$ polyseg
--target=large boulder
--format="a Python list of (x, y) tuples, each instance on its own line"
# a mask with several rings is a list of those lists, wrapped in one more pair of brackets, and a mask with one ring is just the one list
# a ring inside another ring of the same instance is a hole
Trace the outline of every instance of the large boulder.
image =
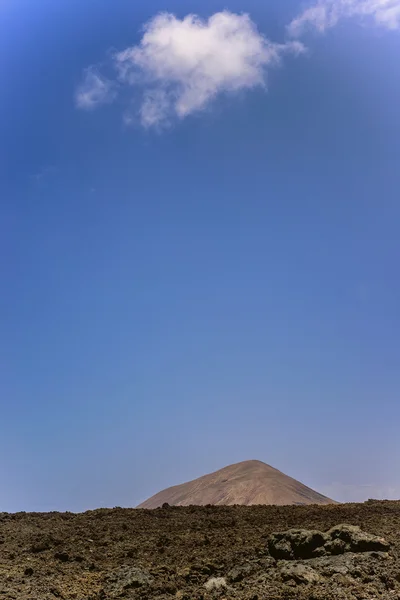
[(383, 538), (364, 532), (358, 527), (345, 524), (341, 524), (332, 528), (326, 533), (314, 530), (297, 530), (293, 529), (283, 532), (273, 533), (268, 540), (268, 548), (270, 555), (276, 559), (291, 560), (308, 559), (326, 556), (333, 556), (343, 554), (347, 552), (357, 553), (362, 552), (388, 552), (391, 546)]
[(330, 539), (330, 544), (335, 548), (343, 548), (343, 552), (388, 552), (390, 548), (389, 544), (385, 539), (362, 531), (360, 527), (345, 524), (341, 524), (334, 527), (327, 532)]
[(272, 534), (268, 541), (268, 548), (271, 555), (275, 558), (288, 560), (312, 558), (321, 555), (321, 550), (327, 541), (326, 536), (321, 532), (313, 530), (300, 530), (292, 529), (285, 532), (277, 533)]

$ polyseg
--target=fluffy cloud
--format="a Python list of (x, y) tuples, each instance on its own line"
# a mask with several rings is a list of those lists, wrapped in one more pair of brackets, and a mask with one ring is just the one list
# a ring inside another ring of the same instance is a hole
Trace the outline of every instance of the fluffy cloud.
[[(132, 106), (136, 105), (136, 114), (144, 127), (158, 127), (175, 119), (182, 119), (195, 112), (203, 110), (220, 94), (237, 92), (258, 87), (266, 87), (267, 68), (278, 65), (285, 53), (297, 54), (303, 51), (302, 43), (296, 41), (280, 44), (272, 43), (259, 32), (249, 16), (224, 11), (215, 14), (205, 21), (194, 15), (189, 15), (182, 19), (168, 13), (158, 14), (145, 25), (142, 38), (139, 44), (128, 48), (114, 55), (113, 61), (121, 91), (129, 89)], [(88, 69), (84, 82), (76, 93), (76, 102), (79, 108), (91, 108), (112, 100), (113, 89), (108, 81), (104, 79), (93, 69)], [(134, 109), (124, 116), (127, 123), (135, 120)]]
[(321, 32), (336, 25), (343, 18), (359, 17), (362, 18), (372, 18), (376, 23), (389, 29), (396, 29), (400, 28), (400, 0), (318, 0), (318, 2), (307, 9), (290, 23), (288, 30), (291, 36), (297, 37), (304, 33), (308, 28), (314, 28)]
[(190, 15), (181, 20), (170, 14), (159, 14), (146, 25), (143, 37), (139, 45), (128, 48), (114, 56), (121, 81), (132, 86), (143, 85), (144, 91), (140, 112), (141, 123), (146, 127), (158, 125), (173, 117), (183, 118), (192, 113), (204, 109), (217, 95), (266, 85), (266, 68), (278, 64), (284, 52), (298, 53), (303, 49), (299, 43), (273, 44), (258, 32), (248, 15), (238, 15), (226, 11), (215, 14), (205, 22), (194, 15)]
[(101, 105), (112, 102), (115, 98), (116, 95), (114, 85), (112, 82), (102, 76), (94, 67), (86, 69), (83, 80), (76, 90), (75, 97), (76, 106), (81, 109), (89, 110)]

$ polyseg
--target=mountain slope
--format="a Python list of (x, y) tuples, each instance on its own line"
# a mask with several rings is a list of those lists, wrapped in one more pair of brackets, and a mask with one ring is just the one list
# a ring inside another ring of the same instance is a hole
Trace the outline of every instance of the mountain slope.
[(309, 504), (326, 504), (335, 503), (333, 501), (274, 468), (260, 461), (252, 460), (231, 465), (215, 472), (186, 483), (168, 488), (156, 494), (141, 504), (138, 508), (156, 508), (165, 503), (182, 506), (211, 504), (216, 505), (249, 505), (272, 504), (278, 505)]

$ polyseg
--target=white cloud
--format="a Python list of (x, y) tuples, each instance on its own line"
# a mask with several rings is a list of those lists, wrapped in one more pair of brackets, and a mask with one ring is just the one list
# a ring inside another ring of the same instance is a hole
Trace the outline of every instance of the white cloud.
[(101, 105), (112, 102), (115, 98), (116, 94), (113, 82), (105, 78), (93, 67), (89, 67), (85, 72), (83, 80), (76, 90), (75, 97), (76, 106), (81, 109), (89, 110)]
[(240, 15), (225, 11), (215, 14), (205, 21), (194, 15), (189, 15), (181, 20), (171, 14), (166, 13), (157, 15), (145, 25), (143, 37), (139, 44), (116, 54), (114, 58), (120, 83), (140, 89), (142, 93), (139, 115), (142, 125), (146, 127), (158, 126), (175, 118), (182, 118), (207, 107), (216, 96), (222, 93), (231, 93), (266, 85), (266, 68), (278, 64), (284, 52), (300, 53), (304, 48), (298, 41), (285, 44), (274, 44), (261, 35), (247, 14)]
[(308, 28), (314, 28), (321, 32), (336, 25), (340, 19), (356, 17), (373, 19), (379, 25), (391, 29), (396, 29), (400, 28), (400, 0), (318, 0), (315, 4), (307, 8), (296, 18), (288, 25), (288, 30), (291, 36), (296, 37), (301, 36)]

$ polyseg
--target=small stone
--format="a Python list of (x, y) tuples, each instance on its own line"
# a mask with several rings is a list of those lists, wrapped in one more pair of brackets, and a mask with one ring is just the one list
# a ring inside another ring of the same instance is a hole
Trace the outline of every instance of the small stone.
[(54, 554), (54, 557), (55, 559), (60, 561), (61, 562), (67, 562), (69, 561), (69, 557), (68, 553), (64, 552), (58, 552)]
[(221, 577), (215, 578), (216, 577), (209, 579), (204, 585), (207, 591), (219, 590), (223, 589), (227, 587), (227, 584), (225, 578)]
[(76, 563), (77, 562), (80, 563), (84, 562), (84, 557), (80, 555), (76, 555), (74, 559)]

